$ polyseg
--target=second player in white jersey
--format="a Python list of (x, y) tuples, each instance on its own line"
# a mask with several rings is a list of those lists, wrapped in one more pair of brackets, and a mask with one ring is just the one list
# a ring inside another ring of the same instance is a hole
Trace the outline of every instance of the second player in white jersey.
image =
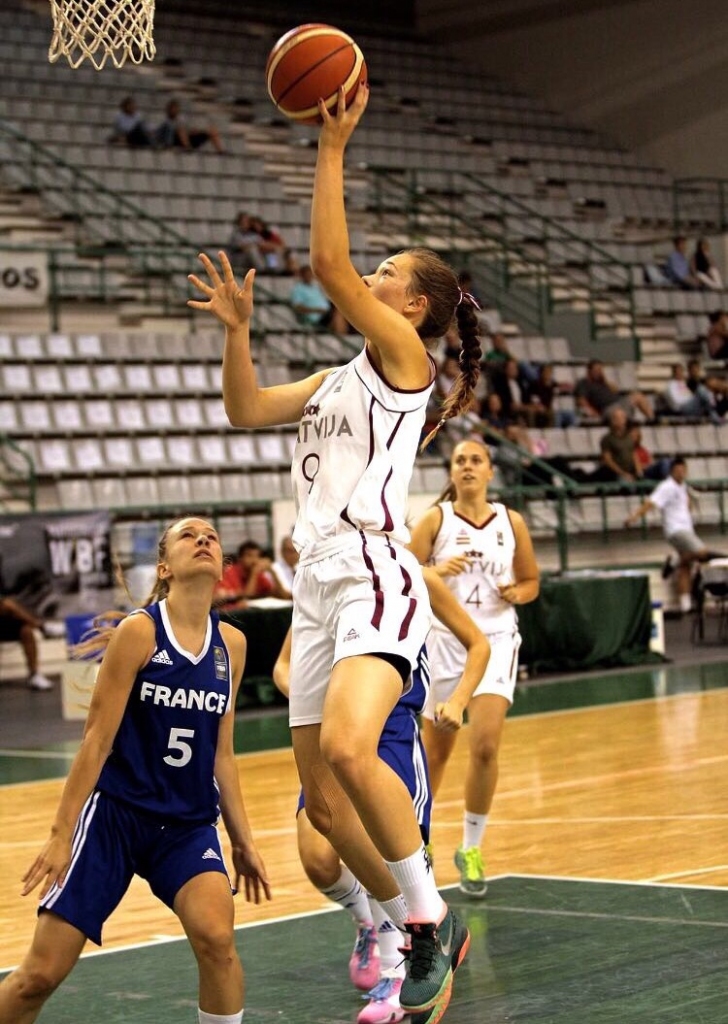
[[(462, 844), (455, 856), (461, 875), (461, 890), (472, 896), (483, 896), (487, 887), (480, 848), (497, 783), (499, 746), (506, 714), (513, 700), (520, 642), (515, 605), (534, 601), (539, 589), (539, 575), (529, 532), (521, 515), (496, 502), (488, 501), (487, 488), (493, 473), (488, 447), (478, 441), (461, 441), (451, 455), (449, 497), (429, 509), (413, 528), (411, 549), (422, 563), (431, 563), (491, 642), (491, 656), (487, 668), (468, 705), (470, 754), (465, 782), (465, 807)], [(435, 728), (436, 705), (448, 699), (462, 670), (464, 651), (454, 638), (436, 624), (428, 639), (431, 667), (431, 692), (422, 727), (433, 793), (437, 792), (454, 745), (452, 737)]]

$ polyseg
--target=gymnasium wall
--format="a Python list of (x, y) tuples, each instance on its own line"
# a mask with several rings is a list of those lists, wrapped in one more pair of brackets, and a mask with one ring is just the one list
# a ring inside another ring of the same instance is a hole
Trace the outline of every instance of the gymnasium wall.
[(499, 0), (457, 2), (417, 0), (418, 26), (423, 33), (450, 41), (465, 61), (510, 81), (581, 122), (602, 131), (645, 158), (679, 176), (705, 175), (728, 178), (728, 23), (725, 0)]

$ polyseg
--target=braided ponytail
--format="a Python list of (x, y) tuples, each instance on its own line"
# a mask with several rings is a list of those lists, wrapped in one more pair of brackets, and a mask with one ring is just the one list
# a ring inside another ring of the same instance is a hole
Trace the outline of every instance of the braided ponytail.
[(449, 391), (443, 404), (441, 418), (435, 427), (420, 444), (420, 452), (424, 451), (447, 421), (456, 416), (470, 405), (479, 376), (482, 353), (479, 335), (479, 323), (476, 313), (476, 304), (470, 295), (461, 293), (461, 298), (455, 310), (458, 333), (461, 341), (461, 350), (459, 358), (460, 371)]

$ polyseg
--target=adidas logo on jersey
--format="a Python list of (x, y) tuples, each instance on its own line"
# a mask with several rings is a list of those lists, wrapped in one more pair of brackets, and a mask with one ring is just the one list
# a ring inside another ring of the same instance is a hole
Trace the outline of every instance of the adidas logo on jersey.
[(152, 662), (159, 664), (169, 665), (173, 665), (173, 662), (168, 653), (166, 649), (162, 649), (162, 650), (155, 653), (151, 659)]
[(465, 530), (461, 530), (458, 534), (456, 538), (456, 545), (468, 545), (471, 543), (469, 534)]
[(210, 859), (221, 860), (220, 856), (216, 851), (209, 847), (202, 856), (202, 859)]
[(343, 639), (344, 642), (360, 638), (360, 634), (352, 627), (348, 632)]

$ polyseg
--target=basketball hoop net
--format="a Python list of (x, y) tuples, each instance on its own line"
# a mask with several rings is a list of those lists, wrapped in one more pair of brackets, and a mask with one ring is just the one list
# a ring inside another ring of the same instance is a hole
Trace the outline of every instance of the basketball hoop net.
[(48, 56), (51, 64), (65, 56), (72, 68), (76, 68), (85, 60), (89, 60), (97, 70), (101, 70), (109, 58), (118, 69), (128, 60), (136, 64), (153, 59), (156, 51), (153, 39), (153, 24), (155, 0), (50, 0), (53, 19), (53, 33)]

